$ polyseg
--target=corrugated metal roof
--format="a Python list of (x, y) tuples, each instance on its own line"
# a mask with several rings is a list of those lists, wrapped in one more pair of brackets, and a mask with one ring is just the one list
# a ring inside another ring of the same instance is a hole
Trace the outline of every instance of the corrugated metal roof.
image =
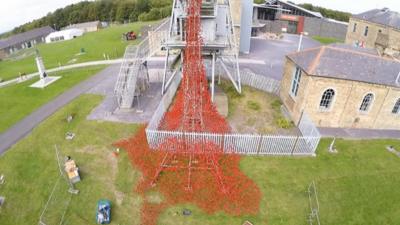
[(297, 9), (304, 12), (314, 16), (318, 18), (323, 18), (322, 14), (319, 12), (312, 11), (299, 6), (291, 2), (283, 0), (266, 0), (265, 6), (266, 5), (277, 5), (279, 3), (288, 5)]
[(18, 44), (35, 39), (39, 37), (44, 37), (51, 33), (52, 32), (54, 32), (54, 29), (49, 26), (38, 28), (29, 31), (11, 36), (5, 39), (1, 39), (0, 42), (0, 49), (3, 49)]
[(375, 9), (364, 12), (353, 16), (355, 18), (363, 20), (388, 26), (398, 29), (400, 29), (400, 13), (393, 11), (392, 11), (387, 8), (383, 8), (385, 9)]
[(323, 46), (316, 48), (310, 49), (288, 55), (287, 57), (309, 74), (309, 75), (348, 80), (398, 87), (400, 86), (396, 81), (400, 71), (400, 62), (395, 60), (384, 58), (366, 51), (364, 50), (356, 50), (351, 48), (336, 46)]
[(66, 29), (76, 28), (81, 29), (91, 27), (97, 27), (100, 23), (100, 21), (90, 21), (92, 22), (87, 22), (75, 24), (69, 25), (63, 28), (63, 30)]

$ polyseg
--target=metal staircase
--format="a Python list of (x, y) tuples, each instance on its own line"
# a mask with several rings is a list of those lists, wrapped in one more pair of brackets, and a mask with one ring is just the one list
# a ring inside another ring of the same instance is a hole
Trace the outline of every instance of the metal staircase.
[(236, 41), (236, 36), (233, 23), (232, 17), (232, 13), (231, 9), (230, 0), (225, 0), (225, 4), (227, 4), (229, 8), (227, 16), (227, 28), (228, 26), (227, 38), (228, 46), (223, 51), (219, 59), (221, 66), (233, 84), (236, 90), (241, 94), (241, 81), (239, 65), (238, 60), (238, 45)]
[[(135, 98), (139, 98), (142, 92), (145, 90), (149, 83), (149, 77), (147, 65), (148, 58), (152, 56), (156, 53), (155, 50), (157, 47), (150, 48), (149, 43), (149, 37), (144, 38), (138, 45), (130, 45), (126, 48), (115, 87), (114, 89), (114, 93), (116, 97), (119, 108), (124, 109), (132, 109)], [(164, 28), (165, 28), (165, 24), (169, 22), (169, 19), (167, 19), (159, 25), (154, 31), (159, 31)], [(159, 42), (159, 48), (161, 48), (161, 42)]]

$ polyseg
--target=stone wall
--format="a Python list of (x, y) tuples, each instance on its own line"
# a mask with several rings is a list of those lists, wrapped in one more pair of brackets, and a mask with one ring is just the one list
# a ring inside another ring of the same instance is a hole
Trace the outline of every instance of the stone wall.
[[(346, 36), (347, 29), (347, 25), (339, 23), (332, 22), (327, 20), (317, 18), (305, 17), (304, 26), (304, 32), (308, 32), (309, 36), (318, 36), (334, 38), (341, 40), (345, 40)], [(265, 27), (261, 28), (260, 31), (265, 32), (277, 33), (281, 33), (283, 27), (288, 27), (288, 21), (277, 20), (273, 21), (267, 20), (259, 20), (259, 23), (265, 24)]]
[[(400, 114), (393, 114), (392, 111), (396, 102), (400, 97), (400, 88), (391, 87), (354, 81), (335, 79), (322, 77), (310, 76), (303, 71), (298, 93), (298, 96), (292, 97), (289, 93), (291, 86), (292, 78), (295, 65), (291, 60), (287, 59), (284, 70), (284, 74), (281, 85), (280, 97), (295, 122), (299, 121), (303, 109), (310, 116), (314, 123), (321, 127), (365, 128), (376, 129), (400, 129)], [(322, 95), (326, 89), (333, 89), (336, 93), (330, 109), (326, 110), (321, 110), (319, 106)], [(359, 108), (364, 97), (368, 93), (372, 93), (374, 97), (373, 103), (367, 112), (360, 112)]]
[(334, 38), (341, 40), (345, 40), (348, 27), (348, 25), (317, 18), (305, 17), (304, 26), (304, 30), (306, 33), (307, 31), (310, 36), (318, 36)]
[(288, 27), (288, 21), (282, 21), (278, 20), (274, 21), (267, 20), (263, 20), (259, 22), (266, 25), (262, 28), (261, 27), (261, 32), (266, 32), (279, 34), (282, 33), (282, 28), (284, 27)]

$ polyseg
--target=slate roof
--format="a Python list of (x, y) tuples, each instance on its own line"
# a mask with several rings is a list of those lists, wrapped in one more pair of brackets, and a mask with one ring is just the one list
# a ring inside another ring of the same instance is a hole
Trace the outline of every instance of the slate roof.
[(49, 26), (45, 26), (45, 27), (38, 28), (22, 33), (11, 36), (5, 39), (1, 39), (0, 42), (0, 49), (3, 49), (18, 44), (35, 39), (39, 37), (44, 37), (53, 32), (54, 32), (54, 29)]
[(308, 74), (312, 76), (316, 76), (339, 79), (350, 80), (396, 87), (400, 87), (400, 84), (395, 82), (400, 72), (400, 62), (395, 60), (381, 57), (377, 55), (349, 48), (334, 46), (321, 46), (323, 47), (314, 48), (295, 53), (289, 54), (287, 57), (304, 70)]
[(384, 25), (398, 29), (400, 29), (400, 13), (398, 12), (392, 11), (387, 8), (382, 8), (384, 9), (375, 9), (364, 12), (353, 16), (355, 18), (375, 23), (379, 24)]
[(378, 50), (374, 49), (375, 48), (371, 48), (355, 47), (357, 46), (341, 43), (334, 43), (329, 45), (330, 47), (339, 48), (355, 51), (357, 51), (363, 53), (368, 53), (374, 55), (379, 56), (379, 54)]

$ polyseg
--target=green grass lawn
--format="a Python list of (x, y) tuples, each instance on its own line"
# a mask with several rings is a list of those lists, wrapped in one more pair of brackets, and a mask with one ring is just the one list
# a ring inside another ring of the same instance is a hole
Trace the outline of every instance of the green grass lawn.
[[(399, 158), (385, 149), (386, 144), (393, 144), (400, 150), (400, 141), (388, 140), (378, 140), (358, 141), (340, 140), (336, 141), (339, 152), (336, 156), (326, 152), (331, 140), (326, 139), (321, 142), (316, 158), (263, 157), (244, 157), (241, 163), (242, 170), (258, 184), (262, 191), (263, 196), (259, 215), (253, 216), (233, 217), (220, 213), (209, 216), (193, 206), (181, 206), (172, 208), (163, 213), (159, 223), (164, 225), (173, 224), (242, 224), (246, 219), (256, 224), (308, 225), (307, 221), (309, 210), (307, 188), (311, 181), (315, 181), (317, 186), (320, 209), (321, 224), (326, 225), (349, 224), (353, 225), (400, 224), (400, 210), (399, 206), (400, 198), (400, 176)], [(182, 216), (181, 210), (185, 207), (193, 210), (193, 215), (188, 217)]]
[(327, 37), (317, 36), (313, 36), (312, 38), (317, 41), (321, 43), (322, 44), (326, 45), (334, 43), (343, 43), (343, 40), (341, 40), (334, 38)]
[[(135, 183), (140, 174), (132, 168), (125, 152), (121, 152), (117, 159), (112, 153), (113, 148), (111, 144), (118, 139), (129, 136), (136, 130), (137, 126), (122, 124), (90, 121), (86, 121), (86, 115), (101, 101), (103, 97), (91, 95), (83, 95), (52, 116), (35, 129), (29, 136), (14, 146), (0, 158), (0, 173), (5, 175), (6, 183), (0, 186), (0, 195), (6, 196), (6, 203), (0, 211), (0, 224), (4, 225), (27, 224), (37, 224), (41, 212), (56, 181), (59, 174), (54, 147), (56, 143), (62, 154), (72, 156), (80, 168), (82, 181), (75, 186), (80, 190), (79, 194), (72, 197), (71, 204), (66, 214), (65, 224), (95, 224), (96, 202), (102, 198), (110, 199), (113, 203), (113, 224), (138, 224), (140, 199), (132, 190)], [(61, 214), (55, 215), (57, 211), (62, 214), (62, 206), (67, 200), (60, 195), (68, 196), (67, 194), (55, 191), (56, 200), (49, 204), (54, 207), (44, 216), (49, 224), (56, 224), (56, 218), (60, 218)], [(67, 130), (76, 133), (75, 139), (71, 141), (64, 140)], [(66, 123), (66, 116), (74, 113), (75, 117), (71, 123)], [(66, 186), (66, 182), (62, 180), (62, 185)]]
[[(59, 64), (64, 65), (84, 62), (98, 60), (103, 60), (103, 54), (108, 54), (111, 59), (122, 57), (126, 46), (129, 44), (139, 43), (139, 40), (126, 42), (121, 39), (122, 33), (133, 30), (138, 33), (144, 25), (154, 24), (156, 22), (138, 22), (124, 25), (117, 25), (95, 32), (87, 33), (82, 36), (72, 40), (47, 44), (42, 44), (36, 45), (43, 58), (44, 62), (46, 68), (53, 68), (59, 66)], [(28, 74), (37, 71), (36, 63), (33, 55), (23, 59), (15, 61), (6, 60), (0, 62), (0, 77), (4, 80), (8, 80), (19, 76), (19, 72)], [(85, 54), (79, 55), (81, 48), (85, 48)], [(28, 51), (35, 51), (32, 49)]]
[[(307, 189), (311, 181), (316, 181), (320, 206), (321, 224), (326, 225), (374, 225), (378, 224), (397, 225), (400, 221), (400, 211), (399, 207), (400, 197), (400, 158), (384, 149), (386, 145), (393, 145), (400, 150), (400, 140), (369, 140), (361, 141), (337, 140), (336, 144), (339, 154), (328, 154), (327, 149), (331, 140), (323, 139), (318, 149), (317, 157), (292, 158), (288, 157), (243, 157), (240, 168), (258, 184), (263, 194), (259, 214), (235, 217), (220, 212), (212, 215), (207, 214), (192, 205), (180, 205), (167, 209), (159, 219), (159, 224), (165, 225), (174, 224), (240, 225), (246, 220), (258, 224), (306, 225), (309, 211)], [(139, 172), (132, 168), (124, 152), (116, 159), (111, 153), (113, 148), (111, 144), (120, 139), (132, 135), (138, 126), (106, 122), (86, 121), (87, 114), (101, 101), (102, 97), (91, 95), (83, 95), (45, 121), (26, 138), (21, 141), (0, 158), (0, 173), (6, 174), (6, 184), (0, 187), (0, 195), (6, 196), (6, 204), (0, 212), (1, 225), (28, 224), (35, 224), (51, 190), (58, 174), (53, 145), (57, 144), (64, 155), (71, 155), (81, 168), (82, 182), (76, 186), (80, 191), (79, 195), (73, 196), (71, 204), (65, 216), (66, 220), (64, 224), (94, 224), (96, 201), (101, 198), (111, 199), (113, 206), (113, 224), (140, 224), (140, 208), (142, 200), (133, 190), (140, 176)], [(64, 136), (67, 131), (75, 132), (77, 136), (73, 141), (65, 141)], [(182, 216), (182, 208), (192, 209), (192, 216)], [(70, 114), (77, 115), (69, 125), (64, 119)]]
[(1, 133), (31, 113), (35, 110), (49, 101), (75, 85), (100, 71), (104, 66), (93, 67), (64, 71), (55, 73), (55, 74), (63, 77), (44, 89), (32, 88), (28, 86), (37, 81), (37, 79), (6, 87), (0, 89), (0, 133)]

